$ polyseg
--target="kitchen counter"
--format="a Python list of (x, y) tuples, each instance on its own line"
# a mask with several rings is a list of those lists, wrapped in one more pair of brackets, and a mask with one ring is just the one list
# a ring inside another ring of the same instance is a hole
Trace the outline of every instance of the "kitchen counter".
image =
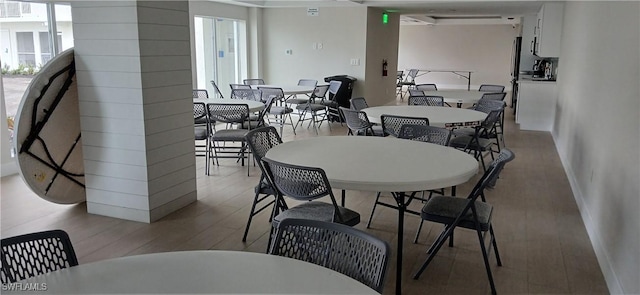
[(556, 82), (555, 78), (551, 80), (543, 78), (534, 78), (530, 75), (521, 75), (517, 83), (539, 83), (537, 82), (543, 83)]

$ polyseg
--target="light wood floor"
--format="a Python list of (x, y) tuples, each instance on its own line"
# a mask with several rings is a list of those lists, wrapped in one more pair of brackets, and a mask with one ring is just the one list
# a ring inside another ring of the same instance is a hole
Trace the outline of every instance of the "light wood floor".
[[(520, 131), (513, 121), (512, 109), (508, 109), (505, 131), (506, 145), (516, 153), (516, 159), (506, 166), (496, 187), (487, 194), (488, 201), (494, 205), (494, 225), (503, 266), (498, 268), (492, 258), (492, 266), (498, 292), (502, 294), (550, 294), (604, 294), (608, 291), (572, 194), (569, 184), (549, 133)], [(258, 181), (259, 169), (251, 166), (251, 177), (246, 177), (246, 167), (242, 167), (233, 160), (220, 161), (221, 166), (213, 166), (210, 177), (203, 174), (203, 158), (198, 158), (197, 177), (198, 201), (152, 224), (146, 224), (87, 214), (85, 204), (67, 206), (50, 203), (35, 196), (17, 175), (1, 178), (1, 237), (7, 237), (30, 232), (59, 228), (68, 231), (81, 264), (122, 256), (168, 251), (207, 249), (217, 249), (265, 252), (269, 224), (266, 210), (255, 218), (246, 243), (241, 240), (253, 197), (253, 187)], [(410, 278), (426, 258), (426, 249), (443, 227), (425, 222), (418, 244), (411, 243), (420, 218), (409, 214), (405, 218), (405, 237), (403, 290), (405, 294), (486, 294), (490, 292), (477, 239), (474, 232), (462, 229), (456, 230), (456, 242), (454, 248), (444, 247), (418, 281)], [(392, 258), (389, 265), (384, 294), (390, 294), (394, 292), (397, 214), (393, 209), (378, 208), (374, 216), (371, 229), (366, 229), (366, 221), (370, 215), (375, 195), (371, 193), (349, 191), (347, 195), (347, 206), (361, 213), (363, 221), (357, 227), (385, 240), (392, 246)], [(346, 135), (346, 129), (334, 122), (331, 131), (325, 123), (321, 128), (319, 136)], [(302, 128), (295, 137), (287, 125), (285, 129), (285, 141), (317, 135), (310, 129)], [(477, 178), (458, 188), (458, 196), (467, 194)], [(417, 210), (421, 204), (411, 204)]]

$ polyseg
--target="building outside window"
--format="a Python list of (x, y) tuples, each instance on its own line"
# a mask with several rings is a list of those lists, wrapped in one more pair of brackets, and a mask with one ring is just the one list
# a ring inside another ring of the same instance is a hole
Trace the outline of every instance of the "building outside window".
[[(2, 90), (5, 97), (0, 103), (4, 104), (5, 113), (0, 114), (0, 120), (7, 120), (10, 137), (12, 133), (12, 123), (24, 93), (35, 74), (58, 53), (74, 46), (72, 22), (70, 4), (55, 4), (51, 1), (39, 3), (34, 1), (12, 1), (0, 0), (0, 68), (2, 72)], [(51, 34), (52, 28), (55, 28), (55, 40), (57, 44), (57, 50), (52, 50), (54, 42)], [(53, 17), (49, 16), (48, 9), (54, 10)], [(4, 135), (0, 140), (5, 141)]]

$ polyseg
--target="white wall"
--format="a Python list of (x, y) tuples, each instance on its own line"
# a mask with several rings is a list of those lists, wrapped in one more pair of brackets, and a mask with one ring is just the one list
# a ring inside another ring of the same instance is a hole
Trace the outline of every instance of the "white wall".
[(640, 294), (640, 289), (640, 188), (640, 153), (638, 147), (640, 143), (640, 27), (640, 2), (574, 2), (568, 1), (565, 5), (561, 59), (562, 65), (559, 71), (559, 96), (553, 135), (592, 243), (610, 290), (614, 294)]
[[(365, 79), (366, 42), (366, 35), (367, 7), (319, 7), (319, 16), (307, 16), (307, 8), (271, 8), (263, 10), (263, 38), (262, 43), (264, 68), (263, 72), (266, 82), (274, 84), (295, 84), (300, 79), (306, 78), (319, 80), (319, 84), (324, 83), (323, 78), (327, 76), (343, 74), (349, 75), (361, 80)], [(362, 81), (355, 84), (353, 97), (364, 94)], [(359, 59), (360, 64), (356, 66), (350, 66), (350, 59)], [(322, 43), (322, 49), (313, 49), (313, 43)], [(284, 54), (287, 49), (293, 50), (291, 55)]]
[[(389, 19), (387, 24), (382, 23), (382, 15), (385, 10), (373, 8), (369, 8), (367, 22), (366, 57), (366, 82), (363, 86), (365, 87), (364, 96), (370, 106), (384, 105), (390, 103), (395, 103), (396, 97), (396, 73), (398, 52), (399, 20), (399, 15), (394, 13), (388, 13)], [(383, 59), (387, 59), (388, 67), (387, 76), (382, 76), (382, 63)]]
[[(494, 84), (505, 85), (509, 91), (510, 81), (512, 42), (519, 32), (518, 27), (514, 28), (510, 25), (436, 25), (432, 26), (410, 25), (400, 26), (398, 70), (406, 70), (411, 68), (426, 69), (472, 70), (471, 89), (477, 89), (482, 84)], [(430, 73), (416, 78), (417, 83), (435, 83), (441, 88), (466, 88), (466, 80), (449, 73)]]

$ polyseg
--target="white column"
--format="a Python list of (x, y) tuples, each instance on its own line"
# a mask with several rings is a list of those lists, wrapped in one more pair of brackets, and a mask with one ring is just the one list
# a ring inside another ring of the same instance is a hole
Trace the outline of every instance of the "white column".
[(71, 1), (74, 32), (75, 52), (86, 180), (87, 204), (89, 213), (145, 222), (152, 222), (196, 200), (195, 166), (191, 94), (192, 84), (188, 1), (132, 1)]

